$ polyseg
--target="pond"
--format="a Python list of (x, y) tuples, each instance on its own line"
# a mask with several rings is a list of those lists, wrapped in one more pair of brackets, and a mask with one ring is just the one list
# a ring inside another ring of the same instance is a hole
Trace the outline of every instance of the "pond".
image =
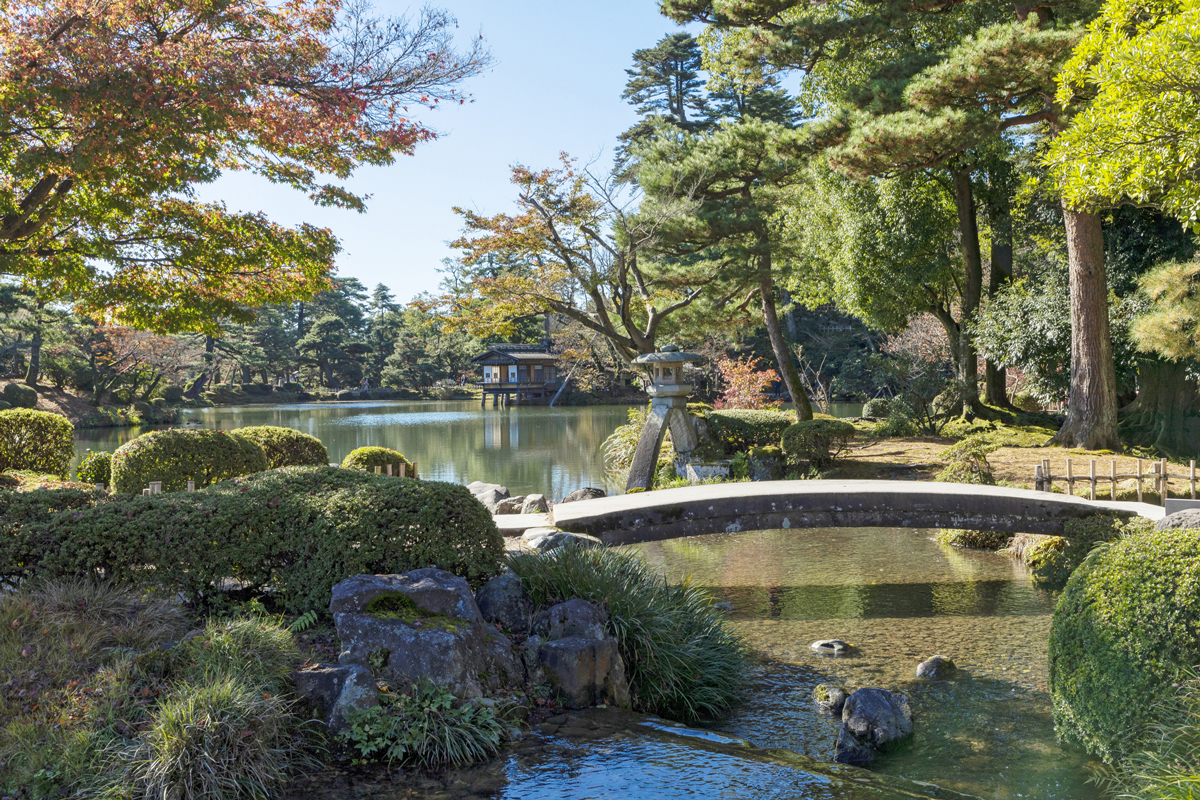
[[(537, 492), (556, 499), (586, 485), (621, 491), (624, 483), (607, 475), (599, 446), (627, 418), (628, 406), (594, 406), (481, 408), (478, 401), (428, 401), (424, 402), (356, 402), (255, 405), (183, 410), (182, 423), (223, 430), (260, 425), (291, 427), (319, 438), (327, 447), (331, 461), (339, 462), (353, 449), (364, 446), (384, 446), (398, 450), (417, 463), (422, 478), (462, 483), (478, 480), (506, 485), (513, 496)], [(75, 468), (86, 449), (111, 451), (145, 431), (141, 428), (77, 429)], [(843, 417), (859, 413), (862, 404), (837, 404), (834, 411)]]
[[(850, 689), (874, 686), (908, 694), (913, 709), (915, 734), (909, 747), (878, 760), (872, 770), (987, 798), (1091, 799), (1100, 793), (1085, 782), (1090, 770), (1085, 754), (1056, 743), (1047, 686), (1047, 645), (1056, 594), (1034, 588), (1024, 567), (1000, 554), (955, 548), (932, 541), (932, 531), (897, 529), (811, 529), (710, 535), (638, 545), (639, 552), (674, 581), (687, 576), (733, 606), (731, 617), (754, 650), (764, 657), (750, 701), (716, 729), (764, 748), (782, 748), (822, 760), (831, 760), (838, 722), (816, 712), (811, 699), (815, 684), (832, 682)], [(953, 681), (925, 681), (914, 678), (915, 665), (936, 653), (952, 658), (963, 672)], [(811, 652), (812, 641), (836, 637), (856, 645), (857, 654), (836, 659)]]

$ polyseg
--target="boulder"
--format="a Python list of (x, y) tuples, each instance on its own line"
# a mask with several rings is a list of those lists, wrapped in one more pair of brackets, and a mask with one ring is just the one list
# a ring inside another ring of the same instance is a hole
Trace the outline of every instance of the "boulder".
[(936, 655), (918, 664), (916, 671), (916, 677), (920, 678), (939, 679), (949, 677), (954, 674), (957, 670), (956, 666), (952, 660), (943, 656)]
[(532, 612), (532, 603), (520, 579), (512, 571), (507, 571), (487, 581), (476, 593), (475, 598), (483, 619), (504, 629), (517, 633), (529, 632)]
[(860, 742), (878, 749), (882, 749), (911, 735), (913, 730), (911, 713), (908, 698), (904, 695), (877, 688), (863, 688), (852, 693), (846, 701), (842, 711), (843, 726)]
[(397, 575), (360, 575), (345, 579), (333, 587), (330, 613), (366, 612), (371, 601), (382, 595), (397, 594), (404, 595), (418, 608), (430, 614), (447, 616), (473, 623), (484, 621), (466, 580), (446, 571), (435, 568), (424, 568)]
[(839, 730), (834, 751), (834, 762), (861, 767), (869, 766), (875, 758), (876, 750), (872, 747), (862, 742), (843, 724)]
[(813, 695), (819, 710), (823, 713), (834, 715), (840, 715), (843, 709), (848, 695), (842, 687), (831, 686), (826, 684), (819, 684), (814, 688)]
[(533, 620), (533, 630), (547, 640), (552, 640), (573, 637), (580, 637), (588, 639), (602, 639), (608, 636), (606, 625), (609, 616), (606, 610), (594, 603), (576, 598), (556, 605), (538, 614)]
[(466, 487), (471, 494), (477, 497), (486, 492), (491, 491), (495, 491), (503, 498), (509, 498), (509, 491), (507, 487), (497, 484), (476, 481), (467, 485)]
[(7, 403), (16, 408), (35, 408), (37, 404), (38, 398), (36, 390), (30, 387), (15, 383), (11, 383), (4, 387), (0, 394)]
[(547, 529), (532, 529), (521, 536), (523, 542), (532, 549), (545, 552), (566, 546), (603, 546), (603, 542), (596, 537), (585, 534), (572, 533), (553, 529), (552, 533), (540, 533), (534, 536), (529, 535), (534, 531), (543, 531)]
[(521, 513), (521, 510), (525, 501), (525, 496), (518, 496), (504, 499), (497, 503), (493, 513), (497, 515), (513, 515)]
[(546, 497), (540, 494), (530, 494), (525, 497), (520, 513), (522, 514), (545, 513), (549, 511), (549, 506)]
[(378, 691), (371, 671), (361, 665), (337, 665), (320, 664), (302, 668), (292, 674), (298, 696), (316, 706), (325, 716), (327, 725), (331, 732), (340, 732), (348, 727), (347, 714), (352, 710), (363, 710), (379, 705)]
[(1166, 516), (1160, 520), (1155, 525), (1155, 530), (1186, 529), (1200, 529), (1200, 509), (1194, 508), (1192, 509), (1185, 509)]
[(810, 646), (813, 651), (821, 654), (832, 655), (841, 655), (846, 654), (852, 650), (854, 646), (846, 642), (835, 639), (821, 640), (813, 642)]
[(587, 487), (570, 492), (561, 502), (565, 503), (591, 499), (597, 499), (606, 497), (606, 492), (602, 489), (591, 487)]
[(538, 649), (538, 663), (551, 687), (555, 689), (563, 705), (571, 709), (585, 708), (601, 703), (630, 709), (631, 700), (622, 662), (615, 638), (592, 639), (579, 636), (570, 636), (565, 638), (543, 642)]
[(497, 489), (489, 489), (479, 494), (475, 495), (476, 499), (484, 505), (493, 515), (498, 513), (498, 509), (503, 502), (508, 499), (506, 494), (501, 494)]

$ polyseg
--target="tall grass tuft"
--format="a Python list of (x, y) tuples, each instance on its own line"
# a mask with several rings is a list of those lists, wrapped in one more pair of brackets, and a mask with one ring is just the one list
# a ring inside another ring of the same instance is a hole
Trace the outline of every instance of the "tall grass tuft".
[(291, 671), (302, 660), (292, 634), (280, 621), (267, 617), (248, 617), (210, 622), (201, 635), (192, 638), (182, 644), (172, 666), (172, 674), (182, 678), (201, 679), (217, 675), (241, 677), (276, 693), (289, 685)]
[(1137, 751), (1121, 760), (1113, 770), (1100, 780), (1115, 797), (1130, 800), (1194, 800), (1200, 796), (1200, 681), (1193, 671), (1177, 688), (1176, 693), (1159, 704), (1154, 715), (1157, 722), (1151, 726)]
[(122, 757), (127, 782), (142, 796), (167, 800), (191, 800), (273, 796), (284, 782), (299, 753), (292, 736), (295, 726), (287, 702), (238, 676), (220, 675), (208, 682), (178, 687), (176, 696), (160, 703), (139, 745)]
[(617, 640), (625, 666), (635, 708), (682, 721), (693, 722), (720, 718), (734, 708), (743, 694), (747, 679), (748, 653), (743, 641), (731, 628), (707, 592), (687, 581), (674, 586), (633, 553), (601, 548), (573, 547), (542, 553), (523, 553), (510, 558), (510, 567), (523, 580), (536, 606), (543, 607), (577, 597), (605, 606), (610, 614), (609, 627)]

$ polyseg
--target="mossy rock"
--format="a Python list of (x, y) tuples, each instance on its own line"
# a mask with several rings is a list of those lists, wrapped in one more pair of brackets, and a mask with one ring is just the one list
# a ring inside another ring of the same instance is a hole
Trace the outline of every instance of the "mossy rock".
[(379, 594), (368, 602), (364, 610), (368, 614), (377, 618), (398, 620), (414, 627), (434, 627), (451, 632), (455, 632), (468, 625), (465, 621), (444, 615), (430, 613), (416, 605), (411, 598), (401, 592)]

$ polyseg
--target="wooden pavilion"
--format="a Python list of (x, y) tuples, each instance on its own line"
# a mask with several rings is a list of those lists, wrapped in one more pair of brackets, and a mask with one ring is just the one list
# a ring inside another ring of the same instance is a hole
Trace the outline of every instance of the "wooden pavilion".
[(548, 343), (537, 344), (492, 343), (488, 345), (485, 352), (473, 358), (472, 362), (482, 367), (482, 405), (486, 405), (487, 399), (491, 394), (494, 407), (502, 404), (548, 404), (560, 386), (558, 377), (557, 358), (550, 350)]

